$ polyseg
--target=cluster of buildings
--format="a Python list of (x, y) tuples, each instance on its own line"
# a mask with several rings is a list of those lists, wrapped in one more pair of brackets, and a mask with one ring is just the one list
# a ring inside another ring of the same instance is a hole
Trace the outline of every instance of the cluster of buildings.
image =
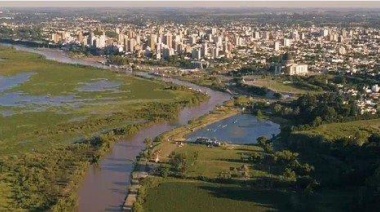
[(360, 114), (376, 114), (380, 112), (380, 108), (377, 107), (380, 105), (380, 86), (377, 84), (370, 86), (365, 86), (362, 88), (362, 92), (359, 92), (359, 90), (355, 88), (346, 88), (342, 85), (338, 85), (338, 87), (340, 87), (341, 92), (347, 95), (352, 97), (356, 97), (356, 104), (360, 110)]
[[(102, 25), (96, 21), (96, 26), (89, 26), (85, 29), (67, 29), (63, 31), (55, 31), (51, 33), (51, 41), (55, 43), (75, 43), (98, 48), (113, 48), (128, 55), (132, 55), (141, 58), (157, 60), (166, 60), (173, 56), (177, 55), (184, 59), (195, 61), (211, 61), (221, 58), (228, 58), (235, 68), (253, 64), (262, 67), (275, 66), (275, 74), (305, 75), (311, 72), (316, 73), (321, 73), (329, 71), (346, 71), (355, 72), (364, 68), (371, 70), (378, 66), (378, 59), (376, 55), (380, 50), (379, 42), (380, 38), (380, 31), (376, 29), (356, 27), (347, 28), (329, 27), (301, 27), (297, 26), (289, 27), (283, 27), (267, 25), (263, 27), (241, 25), (237, 23), (232, 23), (224, 27), (202, 26), (191, 25), (187, 26), (177, 24), (151, 25), (140, 27), (130, 25), (126, 26), (117, 25), (117, 26)], [(273, 62), (268, 59), (281, 56), (287, 52), (294, 57), (280, 62)]]
[(191, 29), (186, 27), (172, 28), (157, 27), (153, 26), (145, 29), (133, 29), (122, 27), (117, 27), (110, 29), (106, 27), (99, 26), (95, 29), (81, 30), (74, 32), (62, 31), (52, 32), (50, 40), (55, 43), (61, 43), (65, 44), (72, 43), (98, 48), (112, 48), (129, 55), (133, 55), (137, 57), (145, 57), (159, 60), (162, 59), (168, 59), (172, 56), (179, 55), (186, 57), (184, 58), (198, 61), (223, 57), (231, 58), (233, 49), (240, 44), (230, 41), (230, 36), (223, 33), (216, 28)]

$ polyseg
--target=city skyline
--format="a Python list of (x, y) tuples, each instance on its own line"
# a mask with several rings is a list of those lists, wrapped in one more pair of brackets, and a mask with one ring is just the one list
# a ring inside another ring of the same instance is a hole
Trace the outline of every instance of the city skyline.
[(364, 1), (366, 2), (354, 1), (158, 1), (153, 0), (149, 1), (72, 1), (68, 2), (62, 1), (0, 1), (0, 7), (38, 8), (41, 7), (59, 7), (63, 8), (68, 7), (76, 7), (80, 8), (85, 7), (95, 7), (99, 8), (104, 7), (131, 8), (148, 7), (163, 8), (167, 7), (174, 8), (247, 8), (380, 8), (380, 2), (376, 1)]

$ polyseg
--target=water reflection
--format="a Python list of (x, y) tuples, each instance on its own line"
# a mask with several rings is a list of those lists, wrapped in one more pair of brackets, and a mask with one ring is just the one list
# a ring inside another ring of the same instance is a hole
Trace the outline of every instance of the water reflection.
[(264, 120), (258, 120), (257, 117), (247, 114), (241, 114), (226, 119), (216, 123), (212, 124), (205, 128), (197, 131), (189, 135), (188, 139), (192, 141), (199, 137), (203, 137), (214, 138), (220, 141), (224, 141), (229, 143), (240, 144), (249, 144), (256, 143), (257, 137), (264, 136), (270, 138), (274, 135), (280, 134), (280, 126), (277, 124), (270, 121)]

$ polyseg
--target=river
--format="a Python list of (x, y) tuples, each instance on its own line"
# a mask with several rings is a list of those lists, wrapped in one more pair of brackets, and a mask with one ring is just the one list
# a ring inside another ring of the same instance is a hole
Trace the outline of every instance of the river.
[[(196, 90), (201, 90), (211, 96), (208, 100), (195, 107), (189, 107), (183, 108), (179, 114), (177, 123), (163, 123), (152, 126), (142, 130), (134, 136), (128, 139), (119, 142), (115, 144), (111, 152), (105, 157), (101, 161), (98, 165), (92, 165), (85, 177), (78, 191), (79, 201), (78, 211), (88, 212), (107, 211), (121, 211), (121, 207), (127, 194), (127, 187), (130, 181), (129, 177), (133, 167), (133, 163), (136, 157), (144, 148), (144, 138), (154, 138), (162, 133), (173, 129), (179, 126), (187, 124), (189, 120), (197, 118), (212, 111), (218, 105), (232, 98), (229, 94), (217, 91), (204, 87), (199, 86), (191, 83), (169, 78), (162, 78), (163, 81), (171, 82), (178, 85), (183, 85)], [(99, 68), (108, 69), (108, 67), (99, 63), (85, 61), (70, 58), (66, 53), (58, 49), (34, 48), (30, 48), (17, 45), (1, 44), (7, 46), (11, 46), (21, 51), (25, 51), (39, 54), (44, 56), (48, 59), (64, 63), (85, 65)], [(147, 77), (147, 73), (136, 73), (138, 75)]]

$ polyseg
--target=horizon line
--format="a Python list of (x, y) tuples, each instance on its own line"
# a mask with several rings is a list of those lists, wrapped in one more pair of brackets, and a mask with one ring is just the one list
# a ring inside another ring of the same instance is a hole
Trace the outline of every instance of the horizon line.
[(284, 0), (276, 1), (157, 1), (153, 0), (143, 1), (4, 1), (0, 0), (0, 8), (196, 8), (231, 9), (241, 8), (244, 9), (264, 8), (273, 9), (375, 9), (380, 8), (380, 2), (376, 1), (324, 1), (326, 0), (318, 1), (282, 1)]

